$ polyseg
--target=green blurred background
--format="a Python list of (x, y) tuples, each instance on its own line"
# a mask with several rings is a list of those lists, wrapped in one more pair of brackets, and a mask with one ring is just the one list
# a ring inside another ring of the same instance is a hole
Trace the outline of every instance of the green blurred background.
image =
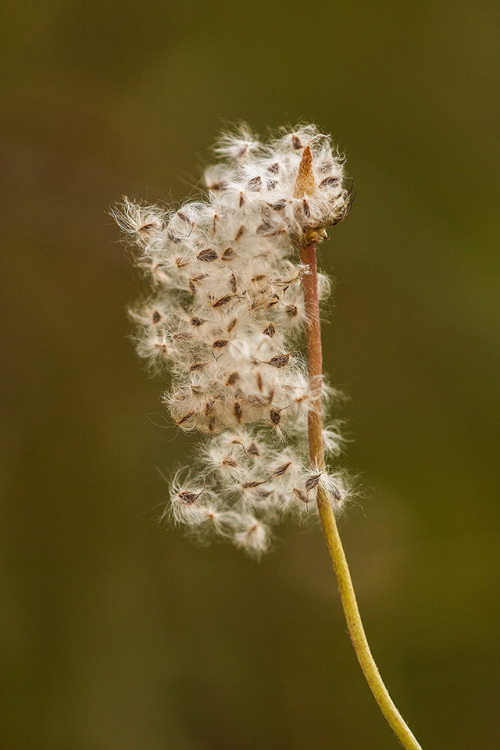
[(228, 546), (196, 547), (179, 533), (156, 524), (168, 491), (159, 474), (186, 457), (191, 445), (171, 426), (158, 398), (165, 384), (146, 378), (130, 341), (126, 308), (142, 287), (106, 210), (123, 194), (151, 200), (181, 200), (197, 181), (217, 133), (225, 122), (244, 119), (259, 131), (300, 120), (318, 122), (346, 152), (356, 194), (353, 211), (321, 249), (321, 266), (338, 280), (325, 335), (326, 365), (332, 379), (349, 397), (340, 412), (351, 440), (344, 461), (363, 487), (363, 497), (342, 520), (342, 531), (372, 649), (394, 697), (425, 749), (494, 748), (499, 737), (498, 698), (499, 343), (500, 326), (498, 237), (500, 6), (492, 1), (255, 2), (43, 0), (2, 3), (1, 221), (4, 466), (2, 470), (1, 551), (2, 746), (11, 750), (356, 750), (397, 748), (363, 680), (351, 648), (320, 530), (283, 526), (276, 550), (258, 565)]

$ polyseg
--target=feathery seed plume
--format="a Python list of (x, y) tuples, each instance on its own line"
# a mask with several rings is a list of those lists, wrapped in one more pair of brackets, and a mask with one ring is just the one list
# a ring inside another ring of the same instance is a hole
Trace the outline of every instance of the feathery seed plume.
[[(345, 473), (311, 466), (308, 456), (307, 417), (319, 397), (325, 407), (332, 393), (325, 385), (312, 390), (299, 346), (305, 320), (302, 281), (309, 268), (300, 262), (299, 249), (324, 238), (327, 228), (339, 222), (349, 209), (349, 194), (344, 182), (343, 162), (332, 149), (329, 137), (319, 133), (313, 124), (283, 132), (268, 143), (260, 143), (246, 126), (223, 136), (214, 150), (222, 160), (206, 171), (207, 198), (202, 202), (189, 202), (174, 212), (124, 201), (114, 214), (120, 226), (138, 245), (137, 264), (149, 279), (153, 291), (130, 312), (136, 324), (137, 351), (154, 373), (171, 373), (171, 388), (162, 396), (174, 421), (182, 431), (198, 430), (206, 436), (197, 464), (177, 474), (171, 486), (171, 504), (165, 513), (197, 534), (224, 538), (259, 556), (270, 545), (271, 527), (284, 517), (302, 518), (315, 513), (317, 487), (327, 488), (335, 512), (340, 511), (349, 493)], [(335, 426), (324, 431), (324, 450), (337, 454), (342, 440)], [(320, 288), (329, 293), (328, 280), (320, 275)]]

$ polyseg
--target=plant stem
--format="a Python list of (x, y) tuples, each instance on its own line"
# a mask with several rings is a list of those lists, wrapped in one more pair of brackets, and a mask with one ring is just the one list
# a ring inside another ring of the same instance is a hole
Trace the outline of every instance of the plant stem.
[[(370, 650), (359, 611), (348, 565), (338, 530), (330, 498), (325, 490), (319, 486), (317, 501), (322, 528), (337, 579), (340, 596), (353, 646), (362, 670), (370, 688), (385, 718), (394, 731), (404, 748), (408, 750), (422, 750), (420, 745), (403, 719), (392, 700), (379, 672)], [(315, 406), (309, 411), (308, 428), (310, 459), (314, 468), (323, 469), (325, 464), (322, 430), (321, 395), (322, 385), (322, 356), (317, 277), (316, 254), (315, 244), (313, 243), (301, 249), (301, 262), (309, 267), (309, 272), (303, 275), (303, 285), (306, 319), (307, 356), (309, 378)]]

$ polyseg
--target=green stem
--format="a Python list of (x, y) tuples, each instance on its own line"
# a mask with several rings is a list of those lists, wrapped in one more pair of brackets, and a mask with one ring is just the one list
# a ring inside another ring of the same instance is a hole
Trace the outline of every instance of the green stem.
[[(422, 750), (420, 745), (396, 708), (382, 679), (370, 650), (359, 611), (348, 565), (340, 537), (330, 498), (324, 488), (318, 488), (317, 502), (323, 531), (336, 576), (344, 613), (354, 649), (368, 684), (384, 716), (406, 750)], [(303, 276), (303, 284), (306, 320), (308, 371), (314, 402), (314, 406), (309, 413), (308, 428), (310, 459), (313, 466), (322, 469), (325, 465), (322, 431), (321, 395), (323, 372), (317, 278), (316, 253), (315, 244), (310, 244), (301, 250), (301, 262), (309, 267), (309, 272)]]

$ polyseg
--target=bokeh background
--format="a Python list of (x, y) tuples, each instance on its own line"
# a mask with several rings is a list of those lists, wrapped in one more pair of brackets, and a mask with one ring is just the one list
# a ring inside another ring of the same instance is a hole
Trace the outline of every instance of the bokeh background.
[(320, 530), (283, 526), (275, 551), (257, 564), (228, 546), (199, 547), (157, 522), (168, 492), (160, 474), (186, 458), (193, 445), (172, 428), (158, 398), (166, 383), (146, 377), (130, 343), (126, 308), (142, 287), (106, 210), (124, 194), (153, 201), (179, 201), (196, 185), (216, 134), (227, 121), (246, 120), (258, 131), (301, 120), (318, 122), (347, 154), (356, 196), (352, 212), (321, 250), (322, 268), (336, 278), (335, 298), (324, 333), (326, 366), (333, 382), (349, 396), (339, 412), (351, 440), (344, 461), (363, 487), (363, 496), (342, 520), (342, 531), (371, 645), (393, 696), (426, 749), (495, 748), (500, 731), (498, 704), (499, 337), (500, 331), (498, 224), (500, 8), (493, 0), (343, 2), (195, 1), (6, 0), (0, 7), (2, 76), (1, 133), (2, 392), (1, 629), (2, 746), (11, 750), (366, 750), (398, 746), (367, 690), (351, 648)]

